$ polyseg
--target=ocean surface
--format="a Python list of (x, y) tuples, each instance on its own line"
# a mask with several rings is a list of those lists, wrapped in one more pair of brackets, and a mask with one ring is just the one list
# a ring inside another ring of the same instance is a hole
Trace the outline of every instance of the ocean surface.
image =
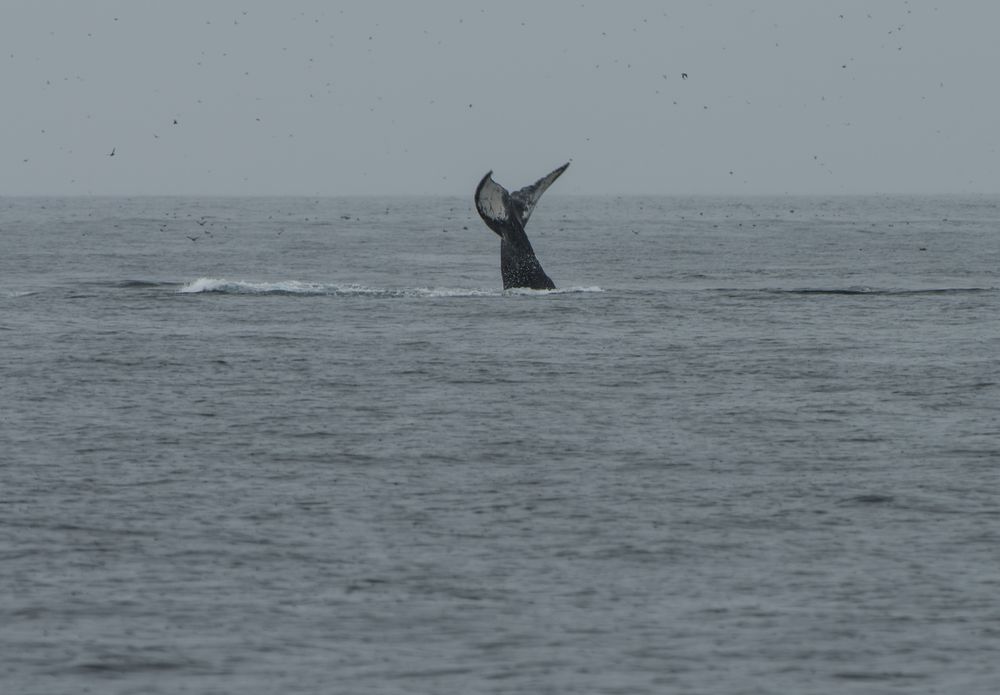
[(500, 291), (498, 240), (476, 216), (469, 198), (0, 198), (0, 692), (21, 695), (96, 693), (602, 694), (687, 693), (996, 693), (1000, 674), (1000, 197), (678, 198), (543, 198), (527, 229), (557, 292)]

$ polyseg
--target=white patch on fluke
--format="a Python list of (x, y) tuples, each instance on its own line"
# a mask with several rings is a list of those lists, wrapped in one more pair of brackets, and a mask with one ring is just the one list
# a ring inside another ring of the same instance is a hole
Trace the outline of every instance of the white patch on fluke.
[(508, 208), (505, 200), (506, 192), (504, 188), (500, 186), (489, 177), (484, 182), (475, 201), (477, 206), (482, 214), (493, 220), (500, 221), (505, 221), (509, 218), (507, 212)]

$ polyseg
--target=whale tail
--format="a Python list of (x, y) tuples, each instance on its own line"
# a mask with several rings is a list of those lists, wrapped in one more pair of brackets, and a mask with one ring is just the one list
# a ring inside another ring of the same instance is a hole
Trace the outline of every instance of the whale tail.
[(534, 289), (555, 289), (555, 285), (542, 268), (523, 229), (542, 194), (569, 167), (568, 162), (530, 185), (511, 193), (492, 179), (492, 171), (487, 173), (476, 188), (475, 201), (477, 211), (488, 227), (501, 238), (501, 273), (504, 289), (523, 287)]

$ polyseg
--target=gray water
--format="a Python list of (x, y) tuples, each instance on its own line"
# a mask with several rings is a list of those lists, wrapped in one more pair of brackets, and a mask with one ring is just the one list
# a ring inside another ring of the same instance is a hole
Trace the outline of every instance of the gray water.
[(539, 204), (528, 230), (540, 259), (561, 290), (501, 292), (497, 241), (463, 199), (1, 199), (0, 218), (0, 693), (84, 693), (994, 693), (1000, 682), (1000, 280), (1000, 198), (570, 198), (553, 195)]

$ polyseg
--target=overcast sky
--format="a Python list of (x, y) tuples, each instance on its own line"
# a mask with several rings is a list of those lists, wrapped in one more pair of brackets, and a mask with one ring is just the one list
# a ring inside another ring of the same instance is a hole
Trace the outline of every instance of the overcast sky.
[(514, 189), (572, 158), (573, 166), (559, 182), (559, 193), (710, 194), (1000, 192), (1000, 39), (1000, 3), (991, 0), (846, 2), (793, 0), (692, 2), (500, 1), (357, 2), (289, 1), (58, 2), (5, 0), (0, 7), (0, 78), (3, 127), (0, 131), (0, 194), (469, 194), (486, 169)]

